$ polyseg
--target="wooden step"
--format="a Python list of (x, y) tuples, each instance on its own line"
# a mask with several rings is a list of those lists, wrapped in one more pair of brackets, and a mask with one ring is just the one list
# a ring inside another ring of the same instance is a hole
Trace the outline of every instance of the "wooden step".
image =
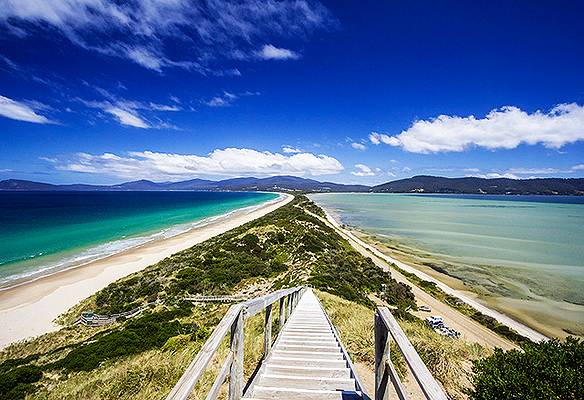
[(286, 351), (315, 352), (323, 352), (340, 353), (341, 350), (338, 344), (322, 345), (292, 345), (284, 343), (280, 343), (277, 347), (277, 352), (282, 350)]
[(346, 368), (347, 366), (346, 360), (331, 360), (314, 358), (298, 357), (292, 357), (272, 356), (267, 363), (268, 365), (291, 366), (319, 367), (340, 368)]
[(326, 352), (318, 351), (320, 352), (300, 351), (294, 351), (282, 350), (278, 348), (278, 349), (272, 351), (273, 357), (278, 357), (301, 358), (322, 359), (333, 360), (343, 360), (344, 356), (341, 352)]
[(274, 374), (264, 374), (260, 379), (258, 383), (260, 386), (279, 387), (291, 388), (310, 389), (341, 390), (355, 390), (355, 380), (351, 378), (312, 377)]
[(290, 376), (309, 377), (334, 378), (350, 378), (350, 370), (347, 368), (314, 367), (294, 366), (283, 366), (271, 364), (266, 365), (265, 373), (270, 374), (277, 374)]
[(332, 400), (355, 399), (359, 399), (361, 398), (356, 392), (327, 390), (315, 390), (307, 389), (285, 388), (262, 386), (255, 386), (253, 392), (253, 399), (261, 399), (268, 400), (279, 399), (312, 400)]

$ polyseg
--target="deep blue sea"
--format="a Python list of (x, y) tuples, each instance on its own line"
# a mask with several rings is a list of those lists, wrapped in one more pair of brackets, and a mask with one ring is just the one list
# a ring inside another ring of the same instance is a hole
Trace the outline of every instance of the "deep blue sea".
[(246, 207), (252, 207), (277, 198), (278, 194), (268, 193), (228, 192), (22, 192), (0, 191), (0, 286), (7, 286), (19, 280), (31, 278), (109, 255), (157, 238), (173, 236), (210, 219)]

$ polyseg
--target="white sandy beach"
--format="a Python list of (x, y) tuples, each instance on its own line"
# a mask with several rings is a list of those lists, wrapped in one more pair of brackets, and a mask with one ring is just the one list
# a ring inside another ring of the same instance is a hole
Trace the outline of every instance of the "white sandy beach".
[(173, 254), (267, 214), (292, 200), (293, 196), (284, 194), (278, 199), (253, 209), (242, 209), (216, 219), (205, 225), (197, 227), (174, 237), (153, 241), (117, 254), (74, 268), (59, 272), (0, 292), (0, 348), (4, 348), (11, 343), (60, 329), (58, 325), (53, 322), (57, 317), (81, 301), (120, 278), (141, 270)]

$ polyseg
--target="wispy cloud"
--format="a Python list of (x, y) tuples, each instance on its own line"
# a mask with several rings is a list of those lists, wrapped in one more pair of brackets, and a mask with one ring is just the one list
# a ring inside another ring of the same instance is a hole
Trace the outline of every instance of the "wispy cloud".
[(111, 153), (106, 153), (95, 155), (84, 153), (78, 153), (70, 159), (49, 161), (59, 170), (114, 176), (123, 178), (168, 179), (176, 179), (200, 176), (214, 176), (235, 177), (245, 175), (264, 176), (282, 174), (300, 176), (310, 175), (314, 176), (332, 174), (337, 174), (343, 170), (342, 164), (334, 158), (326, 155), (317, 155), (310, 153), (304, 153), (288, 155), (244, 148), (217, 149), (206, 155), (163, 153), (149, 151), (131, 152), (122, 156)]
[(238, 96), (232, 93), (225, 91), (221, 95), (213, 97), (210, 99), (204, 102), (207, 105), (211, 107), (223, 107), (230, 106), (238, 97)]
[[(169, 104), (164, 104), (134, 100), (130, 100), (116, 95), (108, 90), (84, 81), (84, 85), (92, 89), (104, 99), (96, 101), (94, 100), (76, 99), (87, 107), (101, 110), (112, 116), (122, 125), (145, 129), (152, 128), (157, 128), (161, 129), (168, 128), (176, 128), (173, 125), (155, 118), (154, 114), (158, 112), (175, 112), (183, 110), (176, 102)], [(148, 121), (148, 118), (142, 115), (143, 111), (147, 113), (155, 120), (154, 123)]]
[(141, 118), (138, 114), (133, 111), (126, 110), (118, 107), (112, 106), (107, 106), (102, 109), (106, 112), (114, 116), (118, 120), (120, 124), (133, 127), (146, 129), (147, 128), (151, 128), (151, 126)]
[(36, 109), (44, 108), (41, 103), (33, 102), (27, 102), (17, 101), (0, 95), (0, 115), (10, 119), (40, 124), (48, 124), (55, 123), (45, 116), (38, 113)]
[(351, 143), (351, 147), (357, 150), (359, 150), (363, 151), (367, 149), (367, 148), (364, 144), (356, 142), (352, 142), (354, 143)]
[[(209, 61), (229, 57), (237, 52), (253, 55), (263, 43), (280, 38), (292, 38), (303, 40), (315, 30), (335, 25), (336, 21), (322, 4), (314, 0), (210, 0), (206, 1), (188, 0), (131, 0), (123, 2), (112, 0), (54, 0), (48, 1), (24, 0), (2, 2), (0, 9), (0, 23), (6, 26), (11, 33), (21, 36), (36, 34), (42, 29), (55, 29), (76, 45), (88, 50), (115, 57), (122, 57), (153, 71), (161, 71), (165, 68), (184, 68), (207, 74), (229, 74), (239, 70), (233, 69), (225, 70), (208, 67)], [(284, 59), (297, 57), (296, 53), (270, 45), (264, 45), (260, 51), (261, 59)], [(167, 53), (170, 42), (184, 47), (186, 56), (182, 59), (171, 58)]]
[(299, 54), (291, 50), (284, 48), (279, 48), (274, 46), (270, 44), (265, 44), (261, 50), (257, 52), (257, 56), (262, 59), (267, 60), (279, 60), (296, 59), (301, 58)]
[(584, 139), (584, 106), (572, 103), (557, 105), (548, 112), (537, 111), (530, 114), (516, 107), (509, 106), (493, 110), (483, 118), (477, 118), (473, 116), (464, 117), (441, 115), (434, 119), (417, 121), (408, 129), (395, 136), (374, 132), (369, 135), (369, 140), (376, 145), (383, 143), (392, 146), (400, 147), (409, 152), (419, 153), (460, 152), (475, 147), (480, 147), (488, 149), (513, 149), (523, 144), (532, 145), (541, 144), (549, 148), (558, 149), (567, 144), (573, 143)]

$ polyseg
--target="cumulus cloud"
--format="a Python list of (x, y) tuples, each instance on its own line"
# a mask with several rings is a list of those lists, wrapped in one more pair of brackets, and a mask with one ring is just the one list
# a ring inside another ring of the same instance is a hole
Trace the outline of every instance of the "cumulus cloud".
[(274, 46), (270, 44), (265, 44), (262, 48), (257, 54), (258, 57), (265, 60), (275, 60), (297, 59), (300, 57), (299, 54), (291, 50), (283, 48), (279, 48)]
[(217, 149), (205, 156), (154, 152), (150, 151), (130, 152), (122, 156), (110, 153), (96, 154), (78, 153), (72, 159), (51, 161), (57, 169), (77, 172), (108, 175), (123, 178), (142, 179), (176, 179), (200, 176), (213, 176), (234, 177), (247, 175), (262, 176), (275, 175), (314, 176), (340, 173), (343, 169), (342, 164), (334, 158), (326, 155), (317, 155), (310, 153), (303, 153), (288, 155), (244, 148)]
[(352, 175), (362, 177), (371, 176), (375, 176), (376, 174), (371, 168), (364, 164), (355, 164), (355, 166), (356, 170), (351, 172)]
[(352, 144), (351, 142), (351, 147), (357, 150), (361, 150), (362, 151), (366, 150), (367, 147), (361, 143), (353, 142)]
[(283, 147), (282, 145), (282, 151), (283, 153), (292, 154), (299, 153), (303, 153), (303, 150), (288, 145), (284, 145)]
[(0, 95), (0, 115), (10, 119), (34, 123), (41, 124), (48, 124), (53, 122), (46, 117), (38, 113), (34, 108), (43, 108), (41, 104), (33, 102), (27, 104), (27, 103), (14, 100)]
[(548, 112), (537, 111), (530, 114), (516, 107), (509, 106), (493, 110), (483, 118), (477, 118), (473, 116), (464, 117), (441, 115), (434, 119), (415, 121), (411, 127), (397, 135), (393, 136), (372, 132), (369, 136), (370, 142), (377, 145), (381, 143), (402, 148), (406, 151), (416, 153), (461, 152), (473, 147), (480, 147), (492, 150), (499, 149), (512, 149), (523, 144), (532, 145), (541, 144), (549, 148), (558, 149), (567, 144), (573, 143), (584, 139), (584, 106), (572, 103), (557, 105)]
[[(39, 30), (59, 32), (77, 46), (111, 56), (125, 58), (151, 70), (158, 71), (173, 67), (195, 70), (205, 74), (228, 74), (237, 70), (213, 70), (206, 65), (209, 61), (229, 57), (234, 53), (254, 54), (261, 45), (270, 39), (291, 38), (303, 40), (314, 31), (336, 25), (336, 21), (325, 7), (316, 0), (210, 0), (206, 1), (190, 0), (130, 0), (122, 2), (114, 0), (3, 0), (0, 9), (0, 22), (13, 34), (20, 36), (39, 34)], [(259, 52), (266, 59), (278, 59), (295, 58), (296, 53), (270, 45), (265, 45)], [(184, 59), (175, 59), (168, 56), (167, 48), (172, 46), (175, 54), (178, 43), (184, 47)]]

